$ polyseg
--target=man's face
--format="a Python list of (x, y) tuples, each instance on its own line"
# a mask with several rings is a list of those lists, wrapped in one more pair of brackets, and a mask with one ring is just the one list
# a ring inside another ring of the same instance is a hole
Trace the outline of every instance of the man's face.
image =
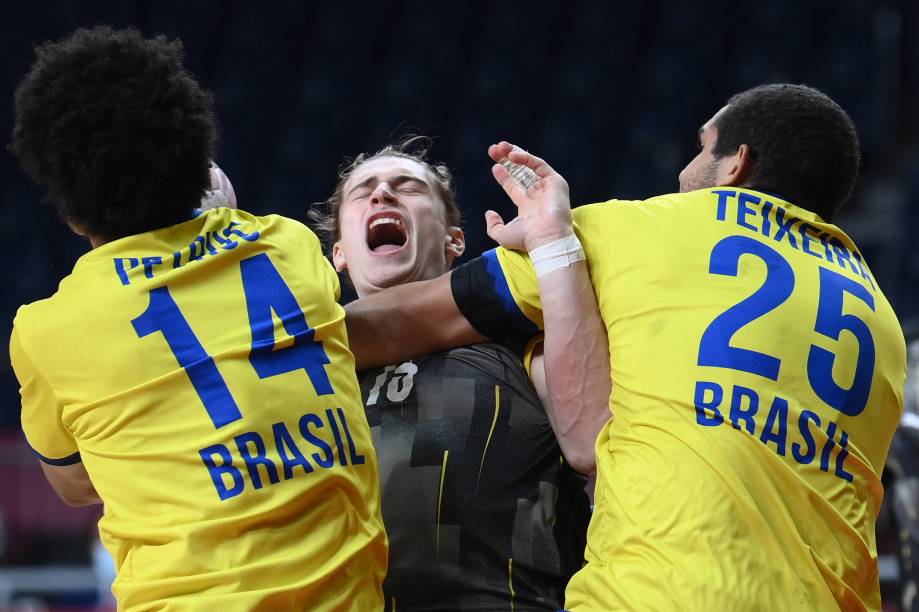
[(719, 116), (727, 109), (727, 105), (720, 110), (707, 122), (699, 130), (699, 140), (701, 149), (697, 155), (679, 174), (680, 192), (687, 192), (721, 185), (720, 177), (724, 158), (719, 159), (712, 153), (717, 141), (717, 128), (716, 123)]
[(392, 156), (383, 156), (362, 164), (353, 172), (344, 185), (340, 217), (340, 240), (333, 245), (333, 261), (337, 270), (347, 272), (358, 295), (365, 296), (384, 288), (408, 282), (432, 279), (446, 272), (463, 249), (463, 234), (459, 228), (448, 226), (444, 204), (437, 192), (435, 177), (426, 166), (414, 160)]

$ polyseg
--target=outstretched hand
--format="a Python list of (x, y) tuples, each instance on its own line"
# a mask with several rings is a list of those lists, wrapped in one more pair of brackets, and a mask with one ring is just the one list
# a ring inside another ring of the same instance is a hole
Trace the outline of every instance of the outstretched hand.
[(530, 251), (535, 248), (573, 234), (573, 223), (567, 182), (542, 159), (502, 141), (489, 147), (488, 154), (496, 163), (507, 158), (513, 163), (530, 168), (538, 178), (526, 187), (516, 180), (504, 166), (497, 163), (492, 168), (493, 176), (517, 207), (517, 216), (506, 224), (497, 212), (488, 210), (485, 214), (488, 235), (502, 246), (512, 249)]
[(207, 210), (218, 207), (222, 207), (237, 208), (235, 192), (229, 178), (215, 162), (210, 161), (210, 182), (209, 189), (205, 191), (205, 195), (202, 199), (200, 209)]

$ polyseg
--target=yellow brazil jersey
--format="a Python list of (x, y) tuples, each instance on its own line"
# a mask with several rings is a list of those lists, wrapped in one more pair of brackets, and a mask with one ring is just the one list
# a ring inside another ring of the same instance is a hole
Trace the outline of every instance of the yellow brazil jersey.
[(278, 216), (260, 217), (221, 207), (182, 224), (109, 242), (83, 255), (52, 297), (20, 308), (15, 321), (10, 353), (21, 387), (23, 428), (29, 443), (46, 463), (63, 466), (81, 460), (105, 506), (99, 533), (116, 562), (115, 594), (122, 609), (229, 610), (362, 610), (382, 607), (381, 584), (386, 564), (386, 540), (380, 514), (376, 459), (358, 388), (338, 298), (338, 282), (313, 233), (300, 223)]
[[(902, 406), (906, 346), (897, 319), (853, 242), (838, 228), (778, 197), (748, 190), (718, 188), (637, 201), (614, 201), (577, 208), (573, 213), (609, 339), (613, 388), (610, 403), (613, 417), (597, 439), (598, 481), (584, 569), (574, 577), (565, 596), (570, 610), (880, 610), (874, 527), (883, 494), (880, 476)], [(475, 325), (477, 309), (495, 318), (485, 299), (473, 306), (457, 288), (471, 279), (526, 332), (542, 325), (536, 273), (524, 255), (500, 249), (480, 258), (481, 273), (467, 272), (453, 282), (458, 304)]]

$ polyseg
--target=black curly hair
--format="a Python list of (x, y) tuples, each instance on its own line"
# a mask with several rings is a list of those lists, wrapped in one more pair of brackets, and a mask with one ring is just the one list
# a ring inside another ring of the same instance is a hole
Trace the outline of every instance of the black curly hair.
[(29, 176), (45, 188), (60, 217), (89, 236), (111, 240), (187, 221), (209, 183), (209, 162), (214, 156), (216, 133), (213, 99), (182, 65), (184, 50), (180, 40), (169, 41), (164, 37), (144, 38), (136, 29), (116, 30), (104, 26), (79, 30), (61, 41), (46, 43), (36, 48), (37, 58), (15, 92), (15, 118), (10, 146)]
[(852, 120), (842, 108), (826, 95), (808, 86), (791, 84), (766, 84), (744, 91), (730, 98), (726, 110), (716, 119), (717, 137), (713, 152), (716, 158), (736, 152), (741, 144), (748, 144), (753, 162), (753, 171), (746, 183), (757, 189), (775, 193), (829, 221), (850, 197), (858, 174), (860, 158), (858, 137)]

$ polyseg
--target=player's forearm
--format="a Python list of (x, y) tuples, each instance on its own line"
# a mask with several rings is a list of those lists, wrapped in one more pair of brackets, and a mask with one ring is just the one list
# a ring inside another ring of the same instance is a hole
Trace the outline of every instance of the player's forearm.
[(595, 472), (595, 442), (599, 431), (610, 417), (609, 402), (611, 387), (609, 350), (606, 330), (601, 317), (584, 260), (555, 270), (540, 277), (539, 282), (545, 326), (544, 355), (545, 378), (550, 405), (546, 409), (561, 447), (569, 463), (577, 470), (586, 473)]
[(102, 500), (96, 491), (82, 463), (64, 466), (52, 466), (42, 462), (41, 467), (48, 481), (61, 499), (68, 505), (76, 507), (97, 504), (101, 504)]
[(350, 303), (345, 308), (349, 341), (358, 370), (401, 362), (423, 354), (486, 340), (469, 323), (459, 310), (453, 298), (449, 273), (433, 280), (411, 283), (389, 288)]
[(73, 507), (89, 506), (90, 505), (102, 504), (103, 502), (94, 488), (90, 487), (89, 489), (85, 490), (78, 495), (73, 495), (69, 497), (64, 497), (59, 495), (65, 503)]

